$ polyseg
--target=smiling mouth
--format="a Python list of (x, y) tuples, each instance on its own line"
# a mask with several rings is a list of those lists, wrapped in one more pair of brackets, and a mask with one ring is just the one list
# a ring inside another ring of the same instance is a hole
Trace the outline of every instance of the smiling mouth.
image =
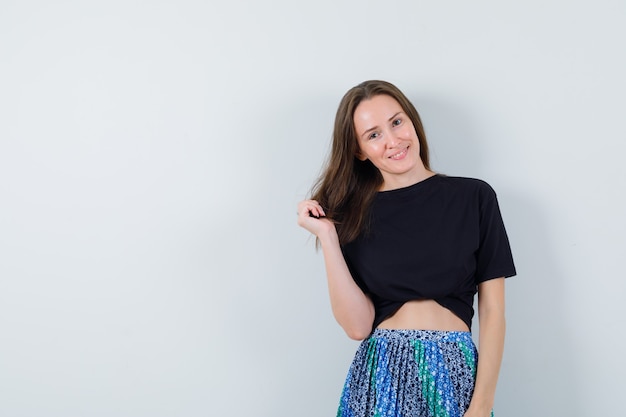
[(396, 154), (389, 156), (389, 159), (400, 159), (405, 156), (408, 151), (409, 146), (407, 146), (407, 147), (399, 152), (396, 153)]

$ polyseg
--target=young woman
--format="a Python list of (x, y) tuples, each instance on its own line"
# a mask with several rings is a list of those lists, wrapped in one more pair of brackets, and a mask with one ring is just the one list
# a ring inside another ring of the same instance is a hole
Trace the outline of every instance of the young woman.
[[(435, 174), (429, 167), (428, 148), (420, 118), (415, 108), (400, 90), (388, 82), (374, 80), (364, 82), (348, 91), (341, 101), (336, 116), (331, 153), (325, 170), (313, 189), (312, 198), (298, 204), (298, 224), (315, 235), (323, 253), (333, 314), (349, 337), (362, 341), (348, 372), (337, 416), (442, 416), (487, 417), (491, 415), (504, 342), (505, 327), (504, 306), (504, 278), (515, 275), (515, 268), (495, 193), (489, 185), (480, 180)], [(480, 361), (470, 333), (473, 314), (473, 300), (477, 292), (478, 300)]]

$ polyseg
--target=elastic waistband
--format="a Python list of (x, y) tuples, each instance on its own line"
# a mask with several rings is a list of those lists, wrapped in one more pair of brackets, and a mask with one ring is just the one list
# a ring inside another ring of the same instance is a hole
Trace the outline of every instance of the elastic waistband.
[(451, 342), (472, 341), (471, 332), (465, 331), (451, 331), (429, 330), (403, 329), (384, 329), (376, 328), (369, 337), (371, 339), (382, 339), (402, 341), (421, 340), (425, 340), (447, 342)]

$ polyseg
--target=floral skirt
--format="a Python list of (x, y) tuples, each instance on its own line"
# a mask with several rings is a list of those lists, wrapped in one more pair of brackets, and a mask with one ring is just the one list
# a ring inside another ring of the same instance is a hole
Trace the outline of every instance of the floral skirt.
[(361, 343), (349, 370), (342, 394), (337, 417), (462, 417), (469, 405), (473, 392), (475, 380), (477, 360), (477, 351), (469, 332), (447, 331), (375, 329), (371, 335)]

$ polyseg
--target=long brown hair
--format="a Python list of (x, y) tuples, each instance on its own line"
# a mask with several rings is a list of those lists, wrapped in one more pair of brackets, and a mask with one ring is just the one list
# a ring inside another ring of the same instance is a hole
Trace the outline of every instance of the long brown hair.
[(426, 169), (430, 169), (428, 147), (421, 119), (416, 109), (404, 94), (394, 85), (388, 82), (379, 80), (368, 80), (350, 89), (341, 100), (336, 115), (330, 154), (321, 175), (313, 186), (311, 198), (318, 201), (324, 209), (328, 219), (335, 223), (341, 245), (347, 243), (357, 238), (360, 233), (367, 228), (369, 208), (383, 181), (380, 171), (368, 160), (362, 161), (357, 158), (359, 148), (353, 119), (356, 108), (363, 101), (379, 95), (388, 95), (397, 101), (412, 122), (417, 134), (420, 146), (420, 157)]

